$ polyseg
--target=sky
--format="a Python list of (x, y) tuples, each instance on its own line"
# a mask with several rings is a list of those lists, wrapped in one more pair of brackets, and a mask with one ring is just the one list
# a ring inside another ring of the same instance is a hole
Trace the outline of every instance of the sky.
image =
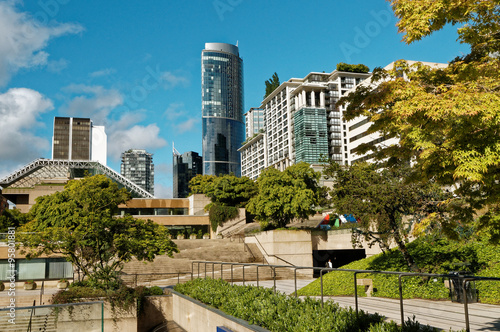
[(468, 46), (457, 43), (456, 27), (451, 26), (409, 46), (402, 42), (396, 26), (397, 21), (387, 1), (381, 0), (358, 0), (346, 1), (324, 0), (306, 1), (295, 0), (279, 1), (257, 0), (99, 0), (0, 0), (0, 179), (38, 158), (50, 158), (54, 116), (90, 117), (95, 125), (105, 126), (108, 139), (108, 166), (120, 172), (120, 154), (129, 149), (144, 149), (154, 154), (155, 174), (155, 197), (172, 198), (172, 146), (181, 153), (189, 151), (202, 153), (201, 132), (201, 52), (207, 42), (237, 43), (244, 65), (244, 111), (260, 106), (265, 90), (264, 82), (276, 72), (283, 83), (293, 77), (302, 78), (310, 72), (332, 72), (339, 62), (367, 65), (371, 70), (401, 59), (446, 63), (458, 56), (468, 53)]

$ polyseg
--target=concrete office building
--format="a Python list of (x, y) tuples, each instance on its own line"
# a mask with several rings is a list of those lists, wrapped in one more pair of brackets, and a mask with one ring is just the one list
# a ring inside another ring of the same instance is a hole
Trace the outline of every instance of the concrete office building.
[(189, 185), (189, 181), (198, 174), (202, 175), (202, 156), (199, 156), (198, 153), (191, 151), (180, 154), (174, 148), (173, 155), (173, 198), (186, 198), (190, 195)]
[(106, 166), (107, 156), (107, 138), (104, 126), (94, 126), (90, 118), (55, 117), (54, 119), (52, 159), (63, 160), (78, 160), (97, 161)]
[[(321, 156), (327, 156), (338, 163), (346, 164), (348, 159), (346, 144), (347, 140), (346, 124), (342, 121), (343, 108), (336, 108), (335, 104), (342, 95), (371, 75), (367, 73), (358, 73), (336, 71), (329, 73), (312, 72), (302, 79), (293, 78), (283, 83), (274, 91), (262, 101), (261, 108), (264, 112), (264, 132), (262, 138), (249, 140), (240, 150), (242, 157), (242, 175), (254, 178), (266, 167), (272, 166), (282, 170), (291, 165), (303, 161), (313, 164), (319, 164)], [(265, 161), (263, 165), (259, 164), (261, 160)]]
[(154, 172), (153, 155), (144, 150), (136, 149), (131, 149), (121, 154), (122, 163), (121, 164), (121, 175), (128, 179), (154, 196)]
[(239, 55), (238, 46), (222, 43), (206, 43), (205, 48), (202, 52), (202, 138), (203, 174), (210, 175), (217, 175), (234, 173), (237, 177), (241, 175), (241, 163), (240, 154), (238, 150), (244, 140), (245, 130), (243, 119), (243, 62)]

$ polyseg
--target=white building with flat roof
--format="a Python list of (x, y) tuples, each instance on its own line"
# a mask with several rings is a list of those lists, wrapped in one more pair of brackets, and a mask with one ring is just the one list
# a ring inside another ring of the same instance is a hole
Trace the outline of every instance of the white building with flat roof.
[[(311, 164), (318, 164), (323, 155), (342, 164), (346, 163), (348, 158), (347, 150), (344, 146), (347, 141), (346, 126), (342, 120), (343, 109), (336, 108), (335, 104), (341, 96), (368, 77), (370, 73), (357, 73), (340, 71), (336, 70), (330, 73), (313, 72), (302, 78), (293, 78), (283, 83), (263, 100), (260, 107), (263, 111), (264, 127), (263, 135), (257, 139), (247, 140), (239, 150), (242, 155), (242, 175), (256, 178), (262, 169), (271, 166), (281, 170), (300, 161), (305, 161)], [(260, 161), (255, 165), (254, 159), (247, 157), (252, 156)]]

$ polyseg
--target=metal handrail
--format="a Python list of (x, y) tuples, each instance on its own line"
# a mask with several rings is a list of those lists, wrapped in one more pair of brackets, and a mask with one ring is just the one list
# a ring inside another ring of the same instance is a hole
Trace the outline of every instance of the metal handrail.
[[(250, 235), (252, 236), (256, 239), (258, 243), (264, 252), (265, 254), (265, 256), (272, 257), (276, 258), (282, 261), (291, 266), (295, 266), (295, 265), (278, 256), (274, 255), (272, 255), (268, 254), (264, 247), (260, 242), (258, 238), (254, 235)], [(267, 259), (264, 257), (269, 266), (270, 265)]]
[(121, 273), (120, 276), (128, 275), (129, 276), (134, 276), (134, 284), (137, 288), (138, 276), (163, 276), (176, 275), (177, 277), (177, 283), (180, 283), (180, 276), (181, 274), (186, 275), (191, 275), (192, 278), (192, 271), (180, 272), (181, 271), (177, 272), (157, 273), (131, 273), (129, 274), (125, 273)]
[[(427, 277), (450, 278), (457, 278), (462, 279), (464, 303), (464, 310), (466, 331), (470, 332), (468, 308), (467, 296), (466, 295), (467, 281), (481, 280), (500, 281), (500, 278), (493, 277), (465, 276), (457, 276), (453, 274), (442, 274), (422, 273), (408, 272), (388, 271), (366, 270), (347, 269), (298, 266), (278, 265), (269, 265), (253, 263), (232, 263), (224, 262), (202, 261), (193, 261), (191, 275), (193, 280), (194, 274), (194, 264), (198, 264), (198, 278), (199, 276), (199, 264), (205, 264), (205, 278), (207, 277), (206, 268), (207, 264), (220, 264), (222, 269), (223, 265), (231, 265), (231, 284), (233, 284), (233, 265), (243, 266), (243, 286), (245, 283), (244, 266), (257, 266), (257, 287), (259, 287), (259, 280), (258, 267), (265, 267), (273, 269), (274, 292), (276, 292), (276, 268), (285, 268), (294, 269), (295, 297), (297, 297), (297, 270), (320, 270), (321, 298), (322, 307), (324, 302), (323, 281), (323, 276), (324, 272), (338, 271), (341, 272), (350, 272), (354, 273), (354, 283), (355, 303), (356, 315), (359, 311), (358, 305), (357, 282), (357, 273), (376, 274), (384, 274), (398, 276), (399, 286), (399, 296), (401, 320), (401, 324), (404, 324), (403, 288), (402, 277)], [(212, 278), (214, 278), (214, 268), (212, 268)]]

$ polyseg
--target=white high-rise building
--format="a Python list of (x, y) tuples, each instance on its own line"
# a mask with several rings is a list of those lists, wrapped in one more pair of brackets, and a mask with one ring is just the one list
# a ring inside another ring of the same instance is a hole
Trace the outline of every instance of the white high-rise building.
[(145, 150), (137, 149), (130, 149), (121, 154), (122, 161), (121, 166), (121, 175), (125, 177), (154, 196), (154, 173), (153, 154), (149, 153)]
[(293, 78), (283, 83), (262, 101), (261, 108), (264, 114), (264, 134), (248, 141), (240, 149), (242, 156), (242, 175), (256, 178), (264, 168), (272, 166), (282, 170), (291, 165), (301, 161), (316, 164), (320, 163), (320, 158), (324, 156), (343, 164), (347, 163), (348, 158), (346, 125), (342, 120), (342, 113), (344, 108), (339, 109), (335, 108), (335, 104), (341, 96), (368, 77), (370, 73), (360, 73), (336, 71), (329, 73), (312, 72), (302, 79)]

